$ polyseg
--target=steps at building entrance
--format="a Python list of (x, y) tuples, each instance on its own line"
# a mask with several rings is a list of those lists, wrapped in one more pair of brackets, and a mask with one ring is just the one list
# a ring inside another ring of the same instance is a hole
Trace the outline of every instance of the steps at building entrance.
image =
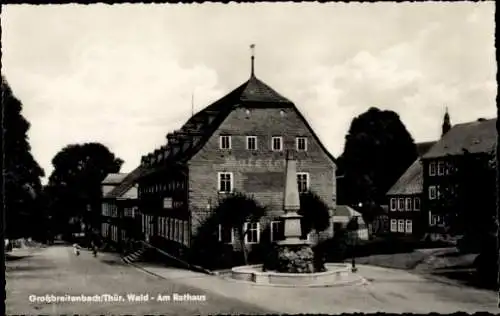
[(142, 245), (137, 249), (122, 257), (122, 260), (126, 263), (132, 263), (142, 261), (146, 258), (144, 257), (152, 250), (150, 247), (146, 247), (144, 244), (140, 244)]

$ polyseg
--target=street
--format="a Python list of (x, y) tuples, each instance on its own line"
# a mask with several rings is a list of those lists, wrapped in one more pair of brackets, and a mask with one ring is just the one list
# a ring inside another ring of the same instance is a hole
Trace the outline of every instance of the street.
[[(402, 270), (358, 264), (359, 273), (368, 281), (364, 285), (315, 288), (286, 288), (261, 286), (187, 270), (151, 263), (138, 263), (134, 266), (124, 264), (116, 253), (100, 253), (95, 259), (90, 251), (83, 251), (79, 257), (75, 256), (70, 246), (56, 245), (37, 249), (15, 249), (12, 254), (17, 257), (6, 262), (7, 296), (6, 305), (8, 314), (157, 314), (180, 315), (210, 314), (335, 313), (352, 312), (427, 313), (431, 312), (450, 313), (460, 311), (473, 313), (479, 311), (498, 312), (496, 292), (481, 290), (453, 283), (446, 283)], [(30, 297), (39, 298), (48, 295), (72, 297), (107, 295), (111, 297), (122, 297), (122, 302), (60, 302), (56, 303), (30, 302)], [(133, 293), (136, 301), (128, 301)], [(149, 301), (143, 298), (149, 294)], [(175, 301), (177, 296), (183, 301)]]
[[(7, 289), (6, 314), (134, 314), (138, 315), (151, 314), (185, 315), (204, 314), (265, 314), (270, 312), (261, 308), (232, 299), (177, 283), (173, 280), (164, 280), (150, 275), (122, 263), (116, 255), (101, 253), (95, 259), (89, 251), (83, 251), (79, 256), (75, 256), (70, 246), (58, 245), (35, 250), (19, 251), (13, 253), (17, 258), (6, 261), (6, 273)], [(69, 296), (117, 294), (124, 298), (124, 302), (62, 302), (56, 303), (30, 302), (29, 296), (33, 295), (38, 297), (47, 295)], [(177, 301), (156, 301), (159, 294), (165, 298), (169, 296), (173, 298), (176, 294), (182, 298), (185, 294), (192, 295), (191, 300)], [(128, 301), (127, 294), (145, 295), (149, 294), (149, 301), (140, 301), (132, 302)]]

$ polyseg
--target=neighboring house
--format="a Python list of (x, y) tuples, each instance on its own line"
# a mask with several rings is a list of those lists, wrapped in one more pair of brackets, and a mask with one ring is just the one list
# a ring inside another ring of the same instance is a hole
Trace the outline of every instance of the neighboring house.
[(347, 225), (352, 219), (353, 217), (357, 217), (358, 226), (357, 235), (360, 240), (368, 240), (369, 238), (368, 228), (362, 217), (361, 213), (358, 212), (352, 208), (346, 205), (338, 205), (334, 211), (333, 215), (334, 231), (343, 228), (345, 229)]
[[(416, 143), (417, 151), (419, 156), (410, 166), (389, 190), (386, 194), (388, 199), (389, 209), (389, 231), (394, 234), (418, 238), (425, 234), (428, 225), (426, 219), (425, 214), (422, 210), (423, 190), (423, 167), (421, 158), (438, 142), (436, 141)], [(443, 120), (441, 136), (448, 134), (451, 127), (450, 119), (447, 108)]]
[[(120, 176), (121, 182), (114, 186), (111, 190), (103, 185), (103, 195), (101, 219), (101, 233), (102, 237), (117, 246), (122, 246), (124, 241), (131, 239), (138, 239), (142, 238), (140, 230), (140, 224), (137, 220), (138, 205), (137, 180), (143, 171), (143, 167), (139, 167), (124, 176)], [(118, 180), (118, 177), (113, 178)]]
[[(139, 180), (139, 193), (145, 233), (151, 241), (159, 243), (167, 242), (189, 247), (191, 240), (200, 226), (211, 214), (221, 200), (233, 192), (238, 191), (254, 197), (260, 204), (267, 207), (269, 211), (259, 223), (247, 223), (244, 228), (250, 230), (245, 239), (247, 244), (259, 243), (261, 233), (268, 225), (275, 230), (279, 227), (279, 217), (283, 212), (285, 176), (286, 151), (294, 149), (297, 162), (297, 179), (300, 191), (312, 190), (319, 195), (333, 211), (335, 204), (335, 162), (298, 109), (292, 102), (279, 94), (253, 74), (253, 60), (250, 79), (230, 93), (194, 115), (179, 130), (167, 135), (168, 143), (142, 159), (142, 166), (148, 170)], [(219, 239), (238, 247), (234, 230), (227, 227), (220, 227)], [(332, 227), (326, 232), (332, 235)]]
[(420, 158), (414, 162), (390, 189), (387, 193), (389, 204), (389, 212), (390, 232), (407, 235), (420, 236), (425, 229), (421, 222), (421, 208), (422, 194), (423, 174), (422, 163)]
[(426, 212), (426, 223), (433, 228), (434, 234), (438, 235), (444, 233), (448, 225), (447, 214), (443, 211), (441, 202), (443, 190), (447, 190), (454, 186), (453, 181), (453, 175), (465, 151), (480, 158), (489, 159), (488, 154), (495, 149), (497, 140), (496, 119), (480, 119), (476, 121), (456, 125), (447, 133), (422, 157), (423, 167), (423, 195), (422, 206)]

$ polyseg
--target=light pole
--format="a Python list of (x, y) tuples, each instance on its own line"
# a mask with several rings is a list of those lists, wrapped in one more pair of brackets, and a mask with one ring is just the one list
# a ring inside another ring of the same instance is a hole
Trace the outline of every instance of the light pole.
[(355, 249), (358, 231), (358, 216), (353, 216), (352, 221), (351, 219), (352, 226), (351, 224), (351, 229), (352, 249), (352, 255), (351, 266), (352, 264), (351, 270), (353, 273), (357, 272), (357, 270), (355, 260)]

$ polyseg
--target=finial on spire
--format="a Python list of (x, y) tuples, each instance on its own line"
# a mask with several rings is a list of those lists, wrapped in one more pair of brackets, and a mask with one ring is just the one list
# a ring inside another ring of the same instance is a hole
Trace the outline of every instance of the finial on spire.
[(251, 44), (250, 46), (251, 52), (251, 76), (254, 76), (254, 67), (255, 51), (255, 44)]

